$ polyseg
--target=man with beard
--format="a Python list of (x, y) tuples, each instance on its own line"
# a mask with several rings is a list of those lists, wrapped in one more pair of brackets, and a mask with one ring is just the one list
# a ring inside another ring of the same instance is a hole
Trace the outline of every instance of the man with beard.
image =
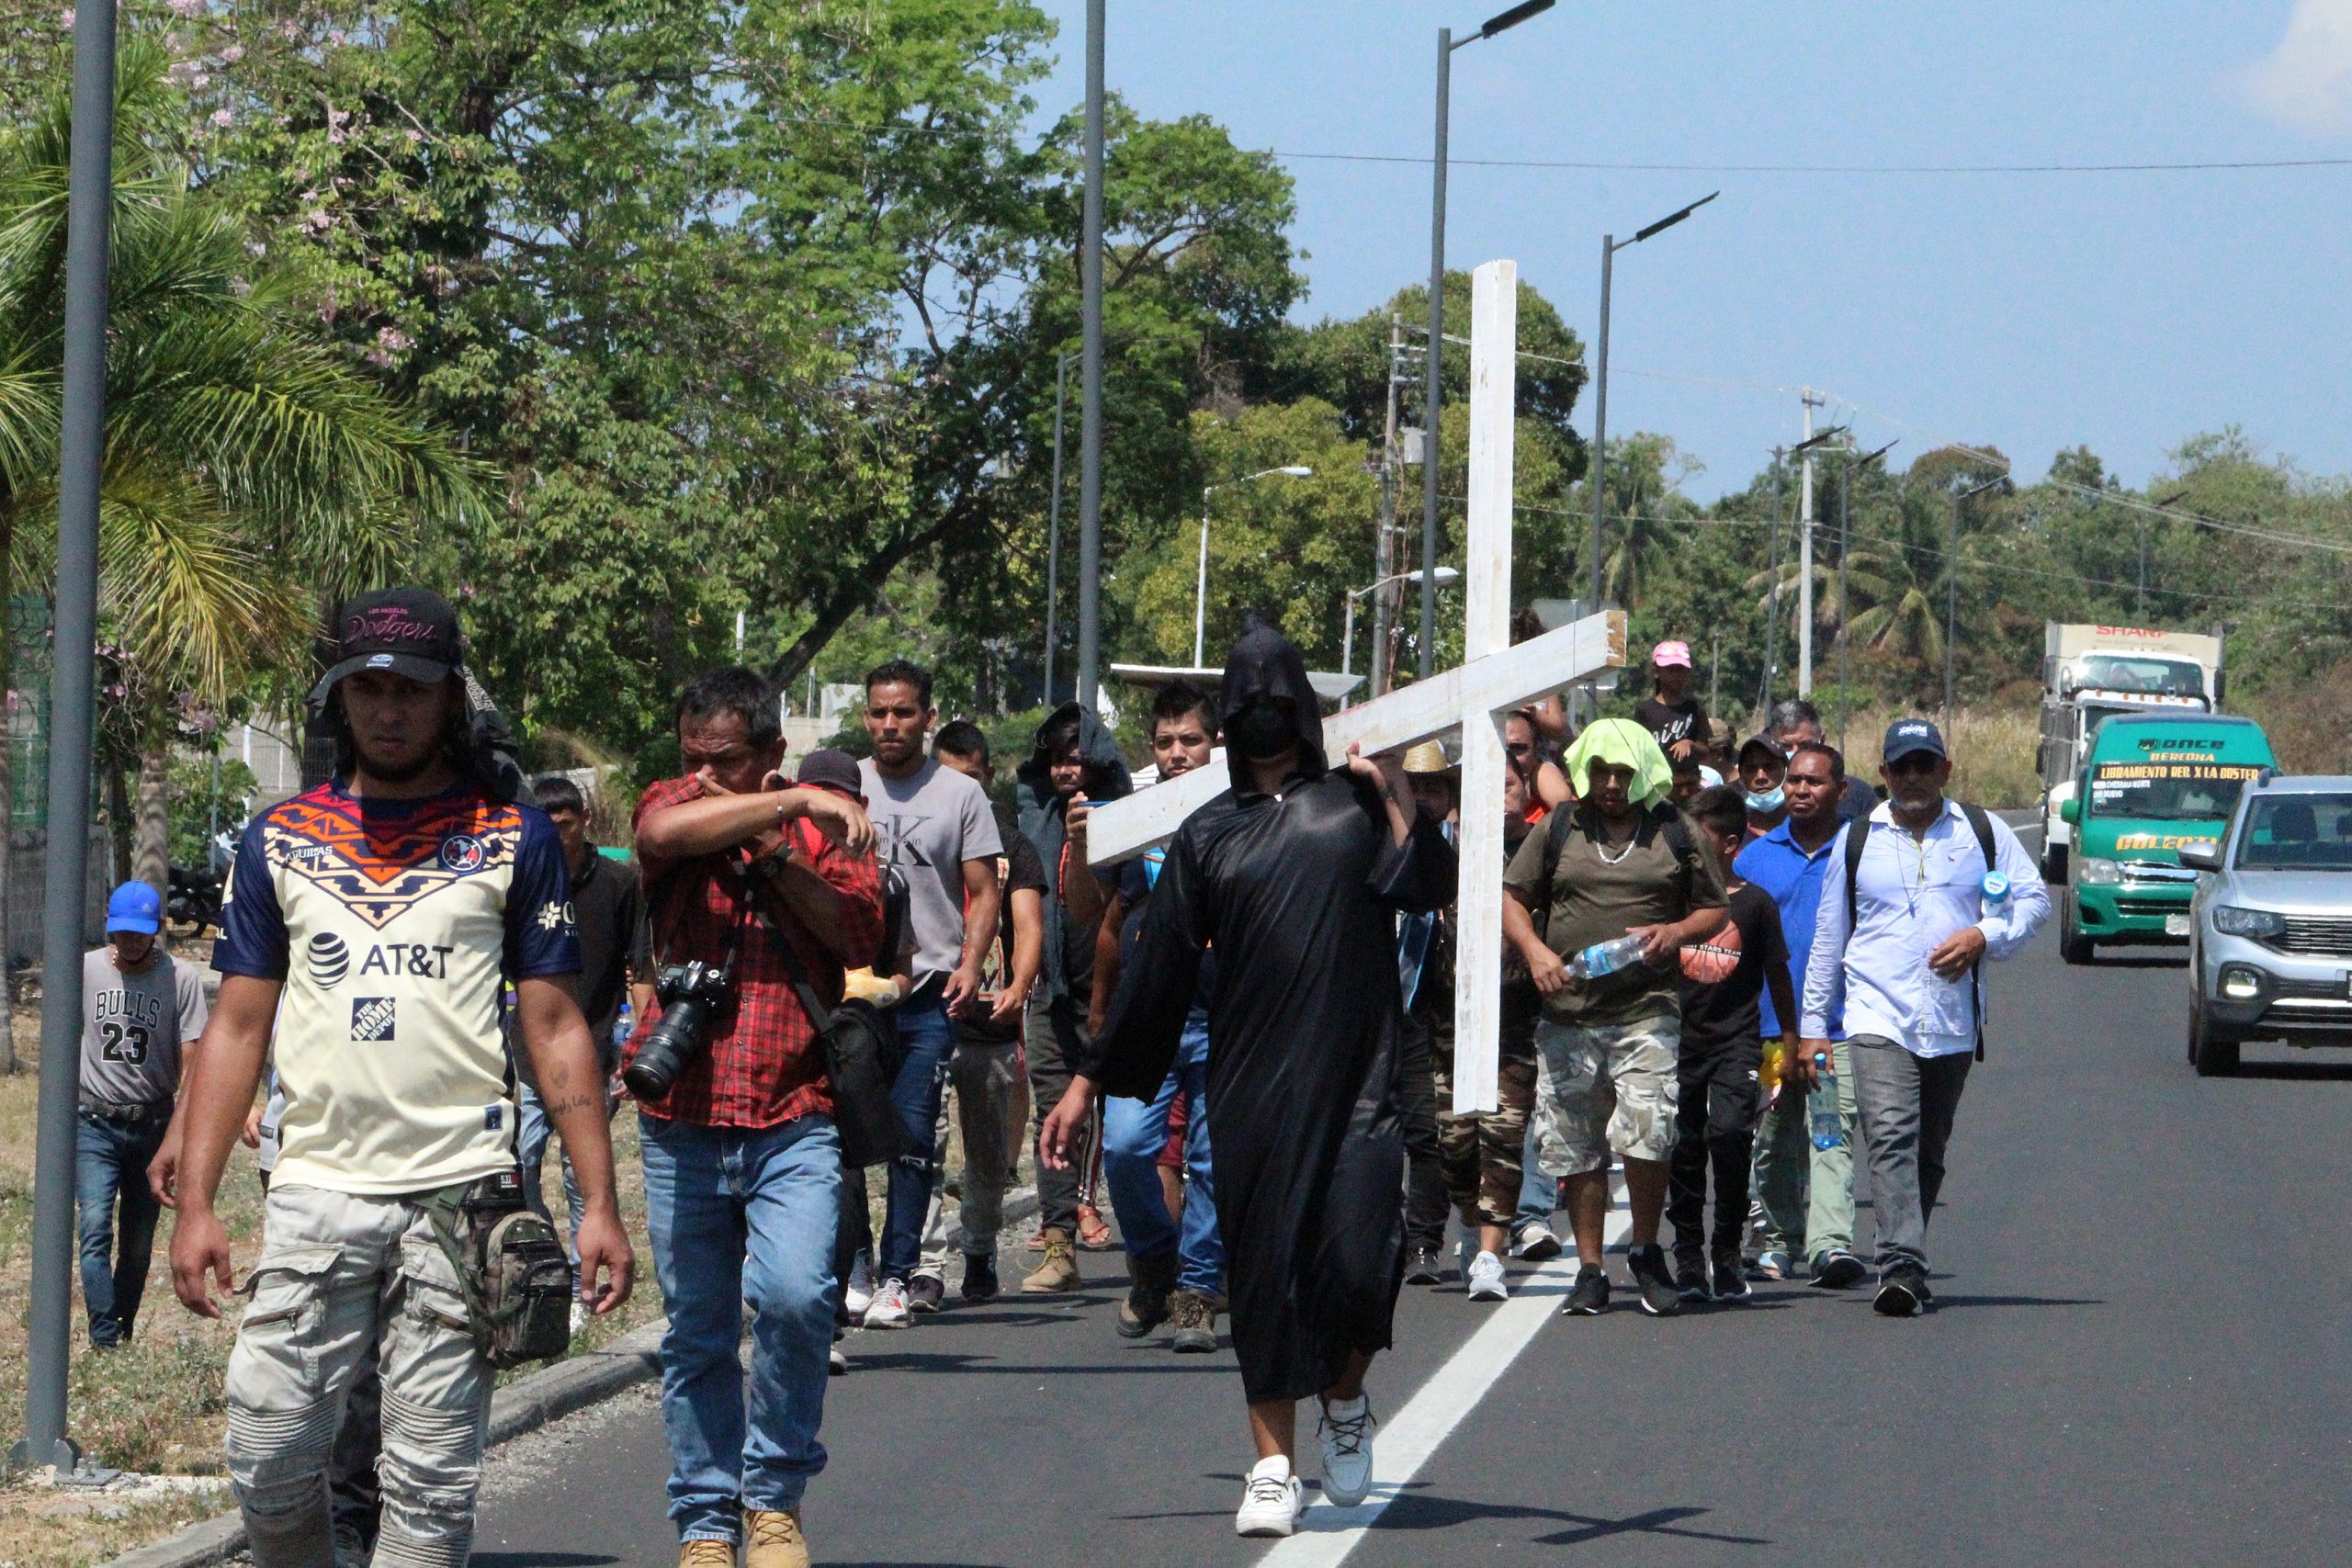
[(1091, 1056), (1040, 1132), (1040, 1163), (1063, 1168), (1098, 1082), (1113, 1095), (1156, 1093), (1176, 1055), (1205, 947), (1216, 946), (1219, 978), (1209, 1013), (1209, 1100), (1217, 1210), (1227, 1252), (1232, 1327), (1257, 1454), (1235, 1526), (1241, 1536), (1287, 1536), (1295, 1529), (1301, 1492), (1292, 1466), (1296, 1401), (1318, 1394), (1326, 1497), (1341, 1507), (1359, 1505), (1371, 1490), (1373, 1416), (1363, 1384), (1373, 1354), (1388, 1346), (1402, 1264), (1401, 1003), (1394, 956), (1394, 914), (1429, 912), (1453, 897), (1455, 859), (1436, 821), (1418, 812), (1400, 767), (1354, 753), (1337, 770), (1326, 762), (1318, 709), (1298, 649), (1253, 615), (1225, 667), (1219, 717), (1232, 760), (1233, 787), (1189, 817), (1173, 838), (1139, 938)]

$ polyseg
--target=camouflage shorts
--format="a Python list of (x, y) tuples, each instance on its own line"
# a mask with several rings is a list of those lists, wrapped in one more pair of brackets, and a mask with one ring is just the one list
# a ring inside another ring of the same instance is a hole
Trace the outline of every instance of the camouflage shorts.
[(1679, 1019), (1662, 1017), (1615, 1025), (1567, 1026), (1545, 1021), (1537, 1027), (1539, 1082), (1536, 1109), (1538, 1168), (1547, 1176), (1565, 1177), (1604, 1168), (1611, 1154), (1663, 1163), (1669, 1158), (1676, 1134)]

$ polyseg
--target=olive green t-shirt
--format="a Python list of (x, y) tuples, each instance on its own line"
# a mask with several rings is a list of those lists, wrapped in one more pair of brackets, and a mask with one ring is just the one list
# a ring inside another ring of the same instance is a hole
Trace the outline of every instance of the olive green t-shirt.
[[(1537, 911), (1548, 910), (1547, 944), (1565, 960), (1585, 947), (1623, 937), (1631, 927), (1680, 920), (1698, 909), (1725, 908), (1726, 895), (1720, 872), (1693, 829), (1683, 829), (1690, 852), (1679, 858), (1663, 828), (1670, 808), (1660, 808), (1645, 816), (1631, 842), (1605, 852), (1598, 817), (1578, 808), (1564, 837), (1555, 873), (1545, 886), (1544, 863), (1552, 824), (1547, 820), (1527, 835), (1506, 871), (1506, 886)], [(1544, 1001), (1544, 1018), (1559, 1024), (1616, 1024), (1679, 1015), (1678, 964), (1637, 964), (1589, 984), (1573, 981)]]

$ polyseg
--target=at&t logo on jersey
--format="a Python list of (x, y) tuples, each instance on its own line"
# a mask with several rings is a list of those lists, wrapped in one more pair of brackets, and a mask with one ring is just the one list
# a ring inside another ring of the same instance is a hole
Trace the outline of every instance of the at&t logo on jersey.
[(396, 998), (355, 998), (352, 1003), (350, 1038), (361, 1042), (383, 1042), (394, 1039)]
[(472, 834), (458, 833), (444, 839), (439, 849), (439, 859), (444, 867), (452, 872), (462, 874), (479, 871), (485, 864), (486, 853), (482, 841)]
[(332, 988), (340, 983), (349, 971), (350, 958), (347, 946), (342, 938), (331, 932), (318, 932), (310, 938), (304, 949), (310, 977), (322, 987)]

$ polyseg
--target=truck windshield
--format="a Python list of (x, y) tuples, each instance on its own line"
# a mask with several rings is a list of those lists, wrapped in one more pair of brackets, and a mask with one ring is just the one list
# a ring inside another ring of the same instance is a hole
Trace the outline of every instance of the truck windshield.
[(2252, 808), (2238, 849), (2237, 864), (2243, 867), (2338, 871), (2352, 871), (2352, 795), (2290, 794), (2257, 798)]
[(2092, 771), (2089, 813), (2096, 818), (2168, 821), (2221, 821), (2233, 813), (2245, 782), (2259, 773), (2256, 765), (2211, 762), (2131, 761), (2099, 763)]
[(2093, 652), (2081, 659), (2075, 682), (2076, 688), (2167, 696), (2202, 697), (2204, 694), (2202, 672), (2196, 663), (2173, 660)]

